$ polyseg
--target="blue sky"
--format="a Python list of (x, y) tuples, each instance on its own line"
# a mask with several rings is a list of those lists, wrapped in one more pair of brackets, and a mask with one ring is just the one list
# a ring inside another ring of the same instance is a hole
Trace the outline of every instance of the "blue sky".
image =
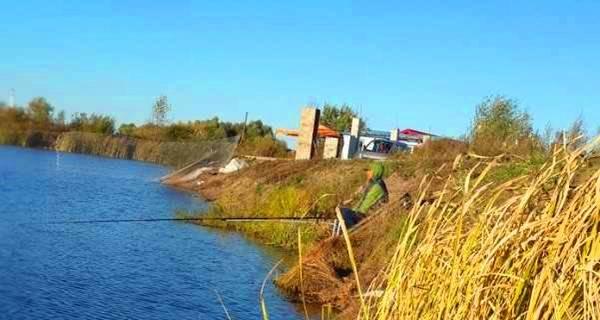
[(16, 89), (17, 103), (23, 104), (35, 96), (46, 96), (59, 110), (109, 113), (122, 122), (142, 122), (149, 118), (151, 105), (158, 95), (167, 94), (173, 106), (172, 120), (186, 120), (218, 116), (227, 120), (242, 120), (246, 110), (252, 119), (261, 119), (277, 127), (297, 127), (300, 106), (313, 102), (349, 103), (361, 111), (373, 128), (411, 127), (451, 136), (464, 133), (474, 112), (474, 106), (486, 96), (500, 94), (514, 98), (533, 115), (536, 127), (541, 129), (549, 122), (556, 128), (565, 127), (581, 114), (594, 133), (600, 122), (600, 2), (596, 1), (444, 1), (413, 4), (396, 1), (69, 1), (0, 1), (3, 11), (0, 21), (0, 100), (6, 100), (11, 87)]

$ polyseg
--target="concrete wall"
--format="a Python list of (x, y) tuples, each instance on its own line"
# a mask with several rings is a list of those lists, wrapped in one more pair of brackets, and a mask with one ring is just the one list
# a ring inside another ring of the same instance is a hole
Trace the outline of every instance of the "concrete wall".
[(329, 137), (325, 137), (324, 149), (323, 158), (326, 159), (333, 159), (338, 157), (339, 145), (340, 138)]
[(308, 160), (312, 158), (314, 154), (314, 143), (317, 137), (320, 114), (320, 110), (315, 108), (303, 108), (301, 116), (300, 129), (300, 133), (298, 139), (296, 154), (296, 160)]
[(343, 135), (343, 142), (341, 154), (341, 159), (346, 160), (353, 159), (355, 154), (358, 150), (360, 127), (361, 123), (359, 118), (353, 118), (352, 122), (351, 131), (350, 135)]
[(351, 135), (355, 137), (358, 137), (360, 132), (360, 127), (361, 123), (360, 122), (360, 118), (354, 118), (352, 119), (351, 130)]
[(397, 128), (392, 130), (391, 129), (390, 136), (390, 141), (395, 142), (399, 141), (399, 131), (401, 131)]

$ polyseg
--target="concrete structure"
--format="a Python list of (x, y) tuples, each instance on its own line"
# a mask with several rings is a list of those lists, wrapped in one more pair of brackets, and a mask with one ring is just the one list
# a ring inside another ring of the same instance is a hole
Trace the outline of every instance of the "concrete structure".
[(394, 142), (398, 142), (399, 140), (399, 131), (401, 131), (397, 128), (391, 130), (390, 135), (390, 141)]
[(361, 121), (360, 118), (355, 117), (355, 118), (352, 119), (351, 130), (350, 134), (355, 137), (358, 137), (360, 132)]
[(361, 122), (359, 118), (353, 118), (351, 127), (350, 134), (343, 134), (343, 142), (341, 154), (341, 158), (344, 160), (352, 159), (354, 155), (357, 152), (358, 148), (359, 137)]
[(335, 137), (326, 137), (325, 139), (323, 157), (325, 159), (334, 159), (338, 157), (339, 149), (339, 145), (340, 139)]
[(338, 132), (324, 125), (318, 124), (319, 119), (319, 110), (315, 109), (303, 109), (300, 129), (288, 129), (280, 128), (276, 129), (275, 134), (278, 136), (284, 136), (297, 138), (298, 142), (296, 154), (296, 159), (301, 160), (305, 160), (313, 158), (315, 154), (317, 141), (324, 140), (324, 148), (323, 157), (328, 159), (333, 158), (338, 158), (341, 134)]
[(315, 108), (304, 108), (302, 111), (300, 125), (297, 148), (296, 151), (296, 160), (309, 160), (313, 157), (315, 148), (314, 147), (315, 140), (317, 140), (320, 115), (320, 110)]
[(304, 108), (301, 114), (300, 129), (276, 129), (276, 135), (283, 135), (297, 138), (296, 160), (309, 160), (315, 156), (317, 141), (324, 141), (323, 154), (323, 159), (332, 159), (340, 157), (344, 160), (351, 159), (356, 157), (368, 159), (384, 159), (393, 152), (403, 152), (410, 151), (416, 147), (437, 136), (429, 133), (412, 129), (401, 130), (397, 128), (387, 131), (367, 130), (361, 131), (361, 122), (359, 118), (353, 118), (350, 132), (340, 135), (340, 133), (319, 123), (320, 117), (320, 110), (315, 108)]

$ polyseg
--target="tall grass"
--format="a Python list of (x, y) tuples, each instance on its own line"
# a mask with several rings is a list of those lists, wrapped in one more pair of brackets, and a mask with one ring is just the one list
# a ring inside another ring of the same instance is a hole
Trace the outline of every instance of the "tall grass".
[(146, 161), (178, 168), (196, 161), (204, 160), (208, 163), (216, 162), (219, 166), (225, 164), (232, 156), (237, 145), (237, 137), (224, 139), (188, 142), (175, 142), (144, 140), (123, 136), (114, 136), (85, 132), (65, 132), (57, 139), (55, 149), (59, 151), (90, 154), (122, 159)]
[[(323, 161), (305, 162), (284, 161), (259, 164), (247, 169), (238, 176), (228, 181), (221, 196), (214, 202), (209, 211), (200, 213), (215, 216), (280, 217), (315, 217), (332, 218), (335, 214), (334, 210), (337, 204), (345, 200), (363, 183), (365, 174), (363, 169), (369, 165), (365, 162), (351, 162)], [(293, 249), (298, 248), (297, 231), (300, 224), (286, 223), (228, 223), (219, 222), (203, 224), (235, 230), (252, 236), (268, 244)], [(317, 240), (322, 239), (330, 235), (330, 225), (318, 224), (311, 228), (303, 228), (302, 239), (307, 248)]]
[[(534, 173), (528, 173), (498, 185), (486, 182), (485, 176), (495, 164), (491, 163), (476, 177), (472, 171), (460, 182), (449, 179), (434, 202), (416, 201), (408, 217), (408, 224), (390, 253), (390, 262), (370, 286), (369, 291), (384, 290), (378, 297), (369, 296), (357, 319), (600, 319), (600, 172), (595, 168), (590, 175), (589, 163), (582, 150), (570, 153), (566, 147), (554, 152), (550, 160)], [(420, 192), (421, 200), (429, 195), (430, 181), (425, 181)]]

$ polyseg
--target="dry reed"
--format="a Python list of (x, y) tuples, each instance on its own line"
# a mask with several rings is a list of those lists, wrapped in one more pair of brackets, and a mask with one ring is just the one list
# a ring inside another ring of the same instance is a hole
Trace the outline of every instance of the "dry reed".
[[(408, 226), (390, 255), (389, 263), (370, 286), (369, 291), (383, 290), (381, 295), (369, 296), (357, 319), (600, 319), (600, 190), (600, 170), (590, 172), (584, 149), (574, 152), (561, 147), (539, 171), (513, 179), (500, 185), (485, 182), (485, 176), (496, 163), (490, 163), (476, 177), (473, 169), (462, 181), (455, 181), (450, 178), (434, 202), (416, 201), (408, 217)], [(421, 186), (421, 200), (428, 194), (428, 182)]]

